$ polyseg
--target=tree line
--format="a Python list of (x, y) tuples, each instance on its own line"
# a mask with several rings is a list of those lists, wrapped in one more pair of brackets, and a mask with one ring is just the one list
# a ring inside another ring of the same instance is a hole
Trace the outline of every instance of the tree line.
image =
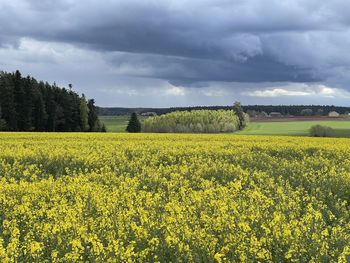
[(350, 107), (346, 107), (330, 105), (250, 105), (246, 106), (242, 106), (245, 112), (251, 111), (252, 112), (265, 112), (268, 114), (272, 112), (278, 112), (283, 115), (304, 116), (327, 116), (330, 112), (335, 111), (341, 114), (348, 114), (350, 111)]
[(31, 76), (23, 77), (18, 70), (14, 73), (0, 72), (0, 130), (13, 131), (68, 132), (77, 132), (84, 131), (96, 132), (105, 130), (104, 126), (99, 121), (94, 100), (92, 99), (87, 100), (84, 95), (81, 96), (72, 90), (72, 86), (68, 89), (59, 87), (55, 84), (51, 85), (42, 81), (38, 81)]
[[(345, 107), (329, 105), (242, 105), (243, 110), (246, 112), (250, 111), (261, 112), (265, 112), (268, 114), (272, 112), (279, 112), (283, 115), (305, 116), (304, 115), (303, 109), (312, 109), (312, 114), (310, 115), (327, 116), (329, 112), (334, 111), (338, 112), (340, 114), (346, 114), (350, 112), (350, 107)], [(171, 112), (180, 111), (205, 110), (228, 110), (232, 109), (232, 106), (197, 106), (193, 107), (183, 107), (161, 108), (120, 108), (116, 107), (110, 108), (106, 108), (98, 107), (98, 114), (102, 116), (114, 116), (129, 115), (133, 112), (140, 114), (146, 112), (154, 112), (159, 115), (166, 114)]]

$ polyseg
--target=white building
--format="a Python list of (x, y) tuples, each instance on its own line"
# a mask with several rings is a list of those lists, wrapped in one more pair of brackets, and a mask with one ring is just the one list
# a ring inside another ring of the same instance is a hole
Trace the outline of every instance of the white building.
[(146, 113), (141, 113), (141, 116), (157, 116), (157, 113), (153, 112), (144, 112)]
[(328, 116), (331, 117), (338, 117), (341, 115), (339, 113), (335, 111), (330, 111), (332, 112), (329, 112)]

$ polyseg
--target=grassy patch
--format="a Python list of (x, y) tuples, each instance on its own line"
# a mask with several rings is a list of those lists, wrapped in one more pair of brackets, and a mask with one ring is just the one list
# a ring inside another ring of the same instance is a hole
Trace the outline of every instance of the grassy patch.
[(129, 117), (130, 116), (99, 116), (100, 121), (105, 124), (106, 127), (108, 132), (125, 132), (126, 127), (128, 123)]
[[(122, 115), (124, 116), (99, 116), (100, 121), (105, 124), (106, 128), (107, 128), (107, 132), (125, 132), (130, 116), (126, 115)], [(141, 122), (145, 117), (139, 116), (138, 117)]]
[(291, 121), (289, 122), (254, 122), (249, 124), (244, 130), (239, 132), (240, 134), (253, 135), (280, 135), (301, 136), (305, 136), (309, 135), (309, 129), (313, 126), (317, 124), (330, 127), (334, 129), (336, 137), (350, 137), (350, 121)]

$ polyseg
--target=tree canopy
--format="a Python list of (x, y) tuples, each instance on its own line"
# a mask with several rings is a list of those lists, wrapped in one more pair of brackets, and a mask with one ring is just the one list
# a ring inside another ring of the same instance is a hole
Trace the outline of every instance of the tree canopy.
[[(44, 131), (48, 132), (61, 131), (73, 132), (82, 131), (99, 131), (98, 120), (95, 107), (89, 107), (84, 95), (80, 96), (71, 89), (61, 88), (55, 84), (51, 85), (42, 81), (39, 81), (29, 76), (23, 78), (19, 70), (14, 73), (10, 73), (0, 72), (0, 130), (17, 131)], [(88, 119), (90, 115), (96, 115), (92, 128)]]
[[(143, 121), (142, 130), (146, 132), (163, 132), (186, 133), (214, 133), (233, 132), (240, 129), (240, 121), (237, 115), (231, 110), (196, 110), (192, 111), (182, 111), (174, 112), (154, 117), (149, 117)], [(247, 118), (246, 114), (242, 115)]]

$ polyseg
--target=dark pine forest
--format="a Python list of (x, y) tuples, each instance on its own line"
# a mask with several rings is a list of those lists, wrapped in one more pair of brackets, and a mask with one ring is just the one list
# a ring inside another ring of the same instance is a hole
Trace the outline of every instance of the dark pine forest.
[(39, 81), (29, 76), (23, 78), (19, 70), (13, 73), (0, 72), (0, 130), (7, 131), (15, 131), (66, 132), (91, 131), (96, 132), (105, 129), (100, 125), (93, 99), (87, 100), (84, 95), (80, 96), (70, 88), (61, 88), (56, 86), (56, 84), (51, 85), (42, 81)]

